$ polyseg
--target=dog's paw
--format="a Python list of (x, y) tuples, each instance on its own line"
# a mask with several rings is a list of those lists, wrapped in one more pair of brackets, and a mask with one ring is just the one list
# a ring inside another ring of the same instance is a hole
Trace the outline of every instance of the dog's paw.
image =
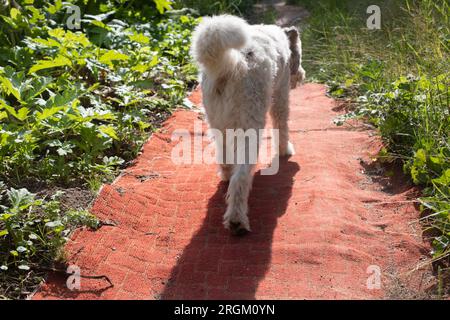
[(248, 217), (243, 218), (239, 219), (238, 217), (234, 217), (232, 220), (229, 216), (225, 215), (223, 223), (225, 228), (230, 230), (233, 235), (240, 236), (244, 235), (250, 232), (251, 231), (250, 229)]
[(237, 222), (231, 222), (229, 228), (232, 234), (236, 236), (241, 236), (245, 235), (250, 232), (250, 230), (243, 226), (241, 223)]

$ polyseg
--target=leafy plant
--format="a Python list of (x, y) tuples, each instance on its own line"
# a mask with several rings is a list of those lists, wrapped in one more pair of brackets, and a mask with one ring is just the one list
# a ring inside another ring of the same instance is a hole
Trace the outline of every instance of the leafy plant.
[(450, 94), (449, 90), (450, 74), (448, 36), (450, 32), (450, 7), (447, 1), (382, 1), (378, 4), (382, 9), (382, 25), (380, 30), (369, 30), (365, 28), (365, 10), (371, 1), (340, 1), (326, 0), (317, 2), (308, 0), (291, 0), (306, 7), (312, 12), (307, 27), (303, 32), (305, 68), (312, 77), (329, 85), (329, 93), (335, 97), (349, 99), (355, 107), (351, 112), (336, 119), (336, 124), (340, 125), (347, 119), (357, 117), (366, 119), (377, 127), (385, 143), (385, 147), (380, 154), (380, 158), (401, 161), (405, 172), (414, 183), (423, 187), (423, 197), (419, 199), (426, 216), (422, 219), (427, 229), (433, 229), (434, 261), (447, 261), (450, 253), (450, 189), (449, 173), (450, 165)]
[[(112, 179), (127, 162), (136, 156), (147, 137), (175, 107), (183, 105), (186, 92), (195, 81), (196, 71), (189, 59), (189, 46), (191, 31), (199, 21), (186, 12), (170, 13), (176, 4), (169, 0), (137, 1), (112, 0), (107, 2), (93, 1), (61, 1), (17, 0), (0, 4), (0, 97), (0, 179), (1, 183), (0, 236), (0, 295), (21, 297), (40, 281), (42, 267), (50, 266), (59, 255), (59, 251), (70, 231), (80, 225), (98, 227), (100, 222), (86, 210), (62, 210), (57, 199), (42, 198), (28, 191), (27, 186), (42, 185), (64, 187), (72, 185), (98, 189), (102, 182)], [(69, 17), (67, 10), (69, 3), (79, 6), (82, 14), (81, 29), (71, 31), (66, 24)]]
[(62, 216), (57, 194), (50, 199), (37, 198), (36, 195), (23, 188), (19, 189), (7, 189), (1, 181), (0, 202), (0, 253), (0, 291), (5, 292), (13, 297), (20, 297), (28, 292), (28, 288), (35, 286), (42, 280), (42, 276), (46, 269), (52, 267), (54, 261), (61, 258), (60, 250), (72, 228), (84, 225), (94, 228), (100, 226), (97, 218), (83, 211), (71, 211)]

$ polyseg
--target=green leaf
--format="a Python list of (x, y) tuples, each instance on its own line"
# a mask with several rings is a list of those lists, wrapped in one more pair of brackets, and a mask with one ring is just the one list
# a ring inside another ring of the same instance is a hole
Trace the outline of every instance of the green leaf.
[(171, 10), (172, 9), (171, 5), (171, 1), (169, 0), (153, 0), (156, 5), (156, 7), (159, 13), (162, 14), (167, 10)]
[(157, 55), (154, 55), (148, 65), (149, 65), (150, 68), (155, 66), (159, 63), (159, 59)]
[(126, 55), (115, 50), (110, 50), (108, 51), (100, 57), (99, 61), (102, 63), (109, 64), (107, 65), (112, 66), (112, 61), (121, 60), (123, 60), (124, 61), (129, 59), (130, 58)]
[(14, 115), (18, 120), (23, 121), (28, 117), (28, 114), (30, 110), (28, 108), (24, 107), (20, 108), (16, 115)]
[(44, 39), (39, 38), (35, 38), (31, 39), (32, 38), (26, 38), (24, 42), (32, 49), (45, 49), (54, 47), (58, 47), (59, 48), (63, 46), (56, 40), (52, 38)]
[(143, 34), (138, 33), (140, 34), (134, 33), (136, 34), (130, 35), (129, 36), (130, 40), (141, 43), (142, 44), (148, 44), (150, 42), (150, 38), (149, 38)]
[(51, 77), (39, 77), (35, 79), (27, 79), (22, 85), (21, 95), (23, 100), (27, 103), (33, 103), (32, 99), (36, 97), (42, 93), (52, 82), (53, 81)]
[(75, 33), (68, 31), (67, 31), (64, 37), (64, 44), (72, 48), (76, 48), (80, 47), (80, 44), (82, 47), (86, 47), (91, 44), (88, 38), (87, 38), (85, 34), (81, 33)]
[(95, 26), (108, 30), (111, 30), (111, 28), (102, 22), (97, 20), (91, 20), (90, 23)]
[(17, 16), (20, 16), (20, 12), (19, 10), (15, 8), (11, 8), (10, 13), (10, 17), (14, 20), (16, 20)]
[(59, 40), (63, 40), (63, 39), (65, 35), (65, 31), (61, 28), (57, 28), (49, 30), (48, 34), (53, 37)]
[(62, 2), (61, 0), (57, 0), (54, 5), (49, 5), (47, 9), (47, 10), (50, 14), (54, 14), (59, 11), (62, 7)]
[(82, 92), (79, 87), (78, 87), (74, 85), (73, 87), (55, 95), (51, 99), (47, 100), (46, 106), (47, 108), (60, 107), (66, 106), (72, 104), (72, 105), (78, 101), (77, 99), (82, 95)]
[(424, 149), (420, 149), (416, 151), (415, 158), (415, 162), (419, 165), (424, 165), (426, 162), (426, 154)]
[(119, 139), (114, 128), (111, 126), (100, 126), (99, 129), (101, 132), (116, 140), (120, 140)]
[(444, 186), (450, 186), (450, 169), (448, 169), (444, 171), (442, 175), (438, 178), (433, 179), (432, 181), (437, 184)]
[(20, 101), (21, 99), (19, 88), (16, 87), (8, 78), (1, 76), (0, 77), (0, 82), (2, 85), (7, 94), (12, 94), (16, 99)]
[(0, 230), (0, 236), (3, 236), (9, 234), (8, 230), (4, 229), (5, 230)]
[(183, 15), (181, 16), (180, 17), (180, 21), (183, 23), (188, 23), (190, 20), (189, 16)]
[(159, 60), (157, 55), (154, 55), (149, 63), (145, 64), (139, 64), (131, 68), (132, 70), (137, 71), (141, 73), (143, 73), (155, 66), (159, 63)]
[(48, 118), (52, 116), (58, 112), (64, 109), (64, 107), (53, 107), (51, 108), (46, 108), (41, 112), (37, 111), (36, 114), (36, 116), (37, 120), (41, 121)]
[(16, 214), (8, 213), (4, 213), (6, 214), (1, 214), (0, 217), (1, 220), (6, 221), (10, 218), (14, 216)]
[(345, 83), (345, 87), (348, 88), (353, 85), (354, 81), (352, 78), (347, 78), (349, 79), (346, 79)]
[(10, 106), (2, 99), (0, 99), (0, 109), (4, 109), (8, 111), (8, 113), (13, 114), (17, 113), (16, 112), (14, 108)]
[[(32, 15), (30, 22), (34, 24), (40, 20), (44, 20), (45, 19), (45, 15), (41, 13), (42, 12), (38, 9), (30, 5), (25, 7), (27, 10), (31, 11)], [(33, 1), (31, 1), (27, 0), (32, 4)], [(26, 0), (24, 1), (26, 2), (28, 1)]]
[(14, 20), (9, 17), (2, 15), (0, 15), (0, 19), (1, 18), (7, 23), (14, 29), (17, 29), (18, 27), (16, 23), (15, 24)]
[(11, 188), (7, 193), (8, 198), (11, 204), (13, 209), (22, 209), (27, 207), (31, 205), (34, 200), (35, 195), (24, 188), (18, 189)]
[(17, 111), (12, 107), (6, 104), (6, 102), (0, 99), (0, 109), (6, 109), (6, 111), (16, 118), (21, 121), (23, 121), (27, 118), (29, 111), (29, 109), (25, 107), (23, 107)]
[(66, 142), (62, 145), (62, 146), (57, 149), (57, 153), (61, 156), (65, 156), (73, 152), (73, 149), (71, 149), (75, 146), (73, 144)]
[(35, 72), (40, 70), (45, 69), (64, 66), (72, 66), (72, 62), (68, 58), (61, 56), (59, 56), (54, 59), (48, 60), (40, 60), (32, 67), (30, 69), (28, 73), (29, 74), (35, 73)]

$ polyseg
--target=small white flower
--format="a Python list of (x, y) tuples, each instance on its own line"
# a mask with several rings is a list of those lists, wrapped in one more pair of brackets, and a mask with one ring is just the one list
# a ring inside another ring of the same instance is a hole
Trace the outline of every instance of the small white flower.
[(368, 100), (366, 96), (359, 96), (357, 99), (358, 102), (367, 102)]
[(17, 247), (16, 251), (20, 252), (20, 253), (28, 251), (26, 250), (28, 249), (22, 246), (18, 246), (20, 247)]

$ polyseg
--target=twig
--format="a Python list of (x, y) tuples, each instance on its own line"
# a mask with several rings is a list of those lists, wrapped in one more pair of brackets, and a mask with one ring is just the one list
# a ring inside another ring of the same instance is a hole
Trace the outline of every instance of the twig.
[(103, 226), (111, 226), (115, 227), (119, 224), (113, 220), (104, 220), (106, 221), (101, 220), (100, 223), (100, 227)]
[[(370, 203), (374, 205), (383, 204), (389, 204), (406, 203), (419, 203), (419, 201), (417, 200), (406, 200), (404, 201), (379, 201), (381, 202), (375, 201), (367, 201), (368, 202), (366, 203)], [(363, 202), (367, 202), (365, 201), (363, 201)]]

